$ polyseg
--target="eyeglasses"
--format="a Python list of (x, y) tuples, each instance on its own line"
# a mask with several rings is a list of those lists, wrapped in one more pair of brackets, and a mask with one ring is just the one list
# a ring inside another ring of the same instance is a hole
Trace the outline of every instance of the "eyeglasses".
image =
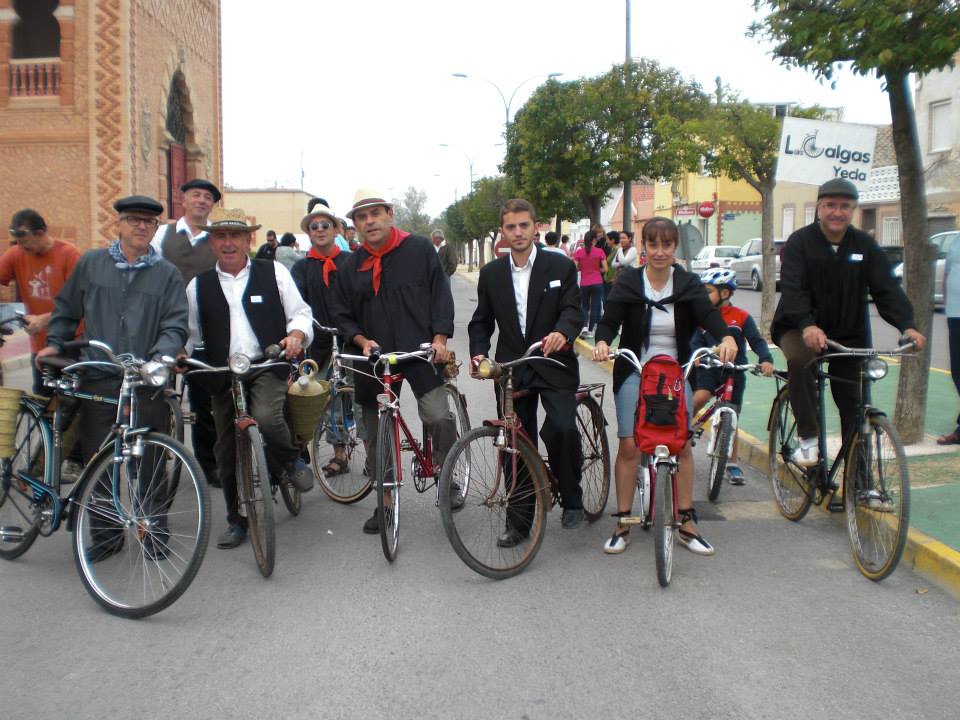
[(325, 230), (329, 229), (334, 226), (328, 222), (318, 222), (309, 224), (309, 230), (314, 231), (321, 229)]
[(847, 201), (846, 202), (836, 201), (822, 201), (822, 205), (826, 210), (833, 211), (839, 210), (843, 212), (849, 212), (853, 210), (855, 206), (855, 203)]
[(20, 239), (25, 237), (31, 234), (31, 231), (22, 229), (18, 229), (10, 228), (9, 233), (12, 237)]
[(149, 218), (134, 216), (121, 216), (119, 219), (134, 227), (140, 226), (147, 227), (157, 227), (159, 223), (158, 218)]

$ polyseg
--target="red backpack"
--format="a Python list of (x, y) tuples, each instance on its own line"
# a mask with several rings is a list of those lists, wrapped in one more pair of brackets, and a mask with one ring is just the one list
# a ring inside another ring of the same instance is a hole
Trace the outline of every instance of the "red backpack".
[(679, 454), (689, 438), (684, 377), (683, 369), (675, 359), (662, 353), (651, 358), (643, 365), (634, 432), (635, 441), (640, 451), (649, 454), (653, 453), (658, 445), (665, 445), (671, 454)]

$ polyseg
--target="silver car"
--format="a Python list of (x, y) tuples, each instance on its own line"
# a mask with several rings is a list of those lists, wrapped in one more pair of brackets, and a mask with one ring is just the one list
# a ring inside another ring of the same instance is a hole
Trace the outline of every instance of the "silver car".
[(709, 269), (718, 267), (727, 268), (739, 252), (739, 248), (735, 246), (730, 246), (723, 245), (719, 246), (704, 246), (691, 263), (691, 268), (693, 272), (699, 273)]
[[(758, 237), (749, 240), (742, 245), (737, 255), (730, 263), (729, 269), (734, 270), (736, 274), (736, 281), (738, 286), (749, 285), (753, 290), (758, 291), (762, 289), (762, 239)], [(779, 286), (780, 274), (780, 255), (785, 242), (781, 239), (774, 239), (775, 265), (775, 278), (776, 286)]]
[[(935, 307), (943, 307), (945, 302), (944, 291), (944, 280), (945, 258), (953, 243), (960, 242), (960, 231), (947, 231), (930, 236), (930, 242), (937, 247), (937, 258), (934, 271), (933, 302)], [(893, 275), (899, 282), (903, 282), (904, 265), (901, 263), (893, 269)]]

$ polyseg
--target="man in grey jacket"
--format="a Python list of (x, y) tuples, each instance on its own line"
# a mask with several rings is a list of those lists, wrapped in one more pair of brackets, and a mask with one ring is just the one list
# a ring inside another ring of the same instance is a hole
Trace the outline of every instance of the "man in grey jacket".
[[(136, 357), (148, 359), (167, 355), (174, 358), (187, 339), (187, 301), (180, 273), (173, 265), (163, 260), (150, 243), (163, 208), (156, 200), (143, 196), (130, 196), (117, 201), (114, 206), (118, 213), (118, 239), (107, 248), (92, 250), (83, 255), (57, 298), (48, 328), (47, 347), (37, 353), (37, 358), (62, 352), (64, 344), (73, 340), (80, 321), (84, 323), (83, 338), (104, 341), (117, 353), (131, 353)], [(99, 447), (115, 419), (116, 406), (92, 401), (82, 401), (80, 407), (80, 443), (85, 460), (89, 460)], [(167, 421), (164, 398), (151, 399), (144, 391), (138, 398), (138, 425), (163, 428)], [(121, 380), (118, 375), (90, 370), (85, 374), (81, 387), (85, 392), (111, 397), (117, 397)], [(83, 359), (104, 359), (96, 349), (83, 350)]]

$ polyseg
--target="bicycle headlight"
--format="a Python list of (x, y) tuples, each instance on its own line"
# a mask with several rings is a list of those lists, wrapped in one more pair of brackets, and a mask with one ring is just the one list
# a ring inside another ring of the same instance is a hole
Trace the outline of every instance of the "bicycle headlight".
[(868, 377), (873, 380), (878, 380), (884, 378), (888, 371), (888, 365), (886, 361), (880, 358), (871, 358), (866, 362), (865, 372)]
[(229, 369), (234, 373), (240, 375), (244, 374), (249, 370), (251, 363), (249, 357), (241, 353), (236, 353), (231, 355), (228, 362)]
[(668, 449), (665, 445), (657, 445), (654, 452), (654, 456), (658, 459), (667, 459), (670, 457), (670, 453)]
[(169, 369), (163, 362), (152, 360), (145, 363), (141, 366), (140, 373), (143, 379), (146, 383), (155, 387), (161, 387), (167, 384), (169, 377)]

